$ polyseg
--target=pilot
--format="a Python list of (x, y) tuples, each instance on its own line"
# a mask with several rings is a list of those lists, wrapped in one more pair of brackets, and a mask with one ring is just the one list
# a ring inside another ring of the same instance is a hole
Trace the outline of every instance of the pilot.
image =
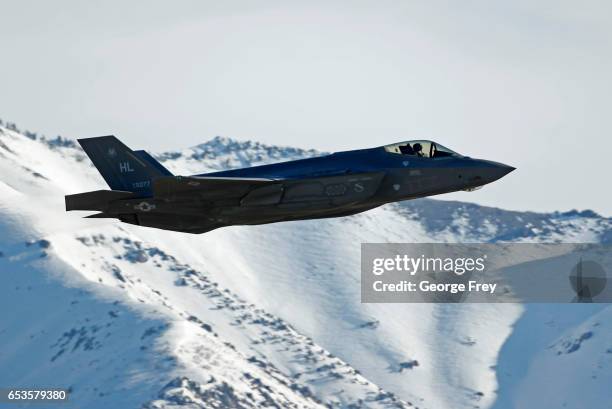
[(405, 144), (407, 145), (400, 145), (399, 148), (401, 154), (408, 155), (414, 155), (414, 151), (410, 144)]
[(423, 157), (422, 149), (422, 145), (419, 143), (414, 143), (412, 149), (413, 149), (415, 154), (420, 157)]

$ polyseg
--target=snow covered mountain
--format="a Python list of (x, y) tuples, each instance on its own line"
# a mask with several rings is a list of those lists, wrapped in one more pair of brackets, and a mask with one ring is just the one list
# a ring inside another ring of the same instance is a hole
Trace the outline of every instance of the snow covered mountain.
[[(107, 220), (82, 219), (80, 214), (64, 212), (64, 195), (106, 187), (101, 177), (74, 140), (42, 138), (9, 125), (0, 127), (0, 322), (0, 387), (66, 387), (72, 392), (67, 408), (246, 408), (267, 407), (418, 408), (606, 407), (612, 370), (612, 309), (604, 305), (504, 305), (360, 304), (359, 254), (361, 242), (394, 242), (471, 241), (612, 242), (612, 220), (588, 211), (545, 214), (507, 211), (464, 203), (423, 199), (386, 206), (346, 218), (220, 229), (200, 236), (137, 227)], [(270, 146), (218, 137), (193, 148), (155, 155), (176, 175), (247, 166), (318, 155), (317, 151)]]

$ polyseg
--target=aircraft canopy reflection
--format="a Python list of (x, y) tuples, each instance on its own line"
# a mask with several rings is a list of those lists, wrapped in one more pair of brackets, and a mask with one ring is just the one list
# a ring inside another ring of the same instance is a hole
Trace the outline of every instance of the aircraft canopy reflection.
[(436, 158), (451, 157), (453, 156), (458, 157), (463, 156), (440, 144), (430, 140), (412, 140), (388, 145), (384, 148), (387, 152), (428, 158)]

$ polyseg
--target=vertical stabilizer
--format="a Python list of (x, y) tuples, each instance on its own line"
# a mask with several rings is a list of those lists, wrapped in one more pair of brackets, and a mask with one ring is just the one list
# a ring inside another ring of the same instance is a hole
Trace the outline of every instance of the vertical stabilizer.
[(112, 190), (133, 192), (137, 196), (152, 196), (153, 180), (171, 173), (144, 151), (134, 152), (113, 135), (80, 139), (78, 141), (106, 182)]

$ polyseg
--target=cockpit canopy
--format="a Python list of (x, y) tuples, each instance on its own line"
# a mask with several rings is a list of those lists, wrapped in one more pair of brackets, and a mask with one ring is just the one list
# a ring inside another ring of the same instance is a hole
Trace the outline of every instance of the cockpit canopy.
[(404, 155), (408, 155), (427, 158), (438, 158), (456, 156), (462, 156), (457, 153), (435, 142), (427, 140), (414, 140), (388, 145), (384, 147), (387, 152)]

